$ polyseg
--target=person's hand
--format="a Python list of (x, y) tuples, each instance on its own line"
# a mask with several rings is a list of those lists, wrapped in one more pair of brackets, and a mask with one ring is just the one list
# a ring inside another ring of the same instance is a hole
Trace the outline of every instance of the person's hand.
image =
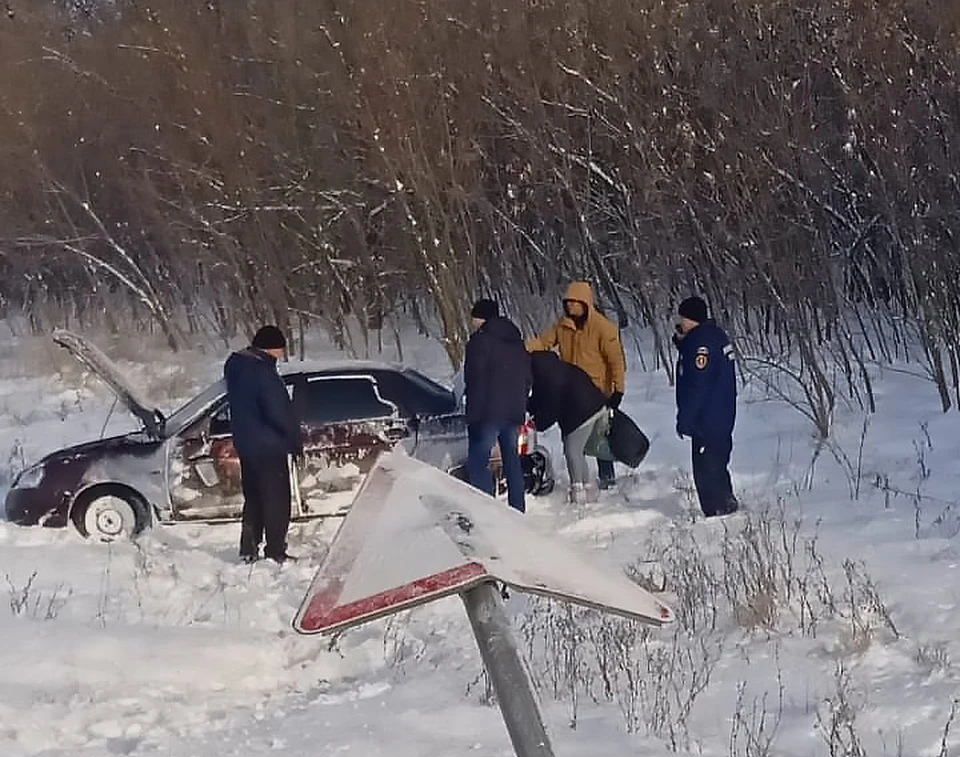
[(675, 325), (675, 329), (674, 333), (671, 338), (675, 346), (679, 349), (684, 336), (682, 328), (679, 324)]
[(614, 391), (608, 399), (607, 404), (608, 407), (615, 410), (619, 408), (623, 398), (623, 393), (619, 391)]

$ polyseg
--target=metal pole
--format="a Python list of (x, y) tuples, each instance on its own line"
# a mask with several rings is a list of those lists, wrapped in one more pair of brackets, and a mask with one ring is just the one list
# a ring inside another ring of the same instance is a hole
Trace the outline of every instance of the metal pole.
[(509, 620), (504, 611), (498, 591), (492, 582), (485, 582), (461, 595), (487, 672), (491, 679), (502, 715), (517, 757), (554, 757), (535, 697), (515, 643)]

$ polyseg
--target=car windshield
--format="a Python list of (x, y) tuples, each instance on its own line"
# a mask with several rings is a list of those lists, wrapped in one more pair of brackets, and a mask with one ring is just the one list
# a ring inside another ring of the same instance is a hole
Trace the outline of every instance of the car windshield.
[(166, 419), (165, 428), (167, 436), (172, 436), (178, 434), (198, 416), (201, 412), (221, 398), (226, 392), (225, 382), (221, 380), (205, 389), (177, 410)]

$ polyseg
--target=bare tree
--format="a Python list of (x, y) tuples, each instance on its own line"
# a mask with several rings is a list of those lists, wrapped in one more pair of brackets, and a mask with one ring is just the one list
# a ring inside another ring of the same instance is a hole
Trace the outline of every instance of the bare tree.
[(696, 291), (706, 295), (746, 356), (779, 365), (801, 381), (823, 435), (836, 402), (847, 399), (873, 410), (870, 362), (921, 359), (947, 410), (960, 394), (957, 222), (960, 188), (953, 149), (960, 104), (953, 95), (960, 10), (907, 2), (784, 5), (773, 0), (735, 6), (714, 0), (695, 5), (567, 0), (545, 5), (386, 0), (374, 13), (355, 0), (329, 5), (249, 0), (241, 5), (118, 1), (98, 15), (72, 3), (10, 3), (0, 26), (0, 62), (7, 74), (0, 100), (0, 262), (5, 272), (0, 295), (8, 312), (29, 312), (39, 326), (73, 313), (90, 320), (129, 310), (141, 328), (212, 331), (224, 339), (266, 317), (290, 327), (317, 321), (347, 348), (370, 351), (386, 325), (409, 317), (442, 340), (453, 364), (463, 357), (465, 305), (476, 293), (496, 291), (531, 329), (547, 318), (540, 305), (573, 276), (591, 278), (608, 313), (652, 328), (654, 363), (670, 372), (667, 317), (678, 297)]

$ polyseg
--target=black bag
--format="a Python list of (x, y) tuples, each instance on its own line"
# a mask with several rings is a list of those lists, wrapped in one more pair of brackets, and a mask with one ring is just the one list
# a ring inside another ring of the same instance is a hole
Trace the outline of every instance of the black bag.
[(651, 442), (630, 417), (618, 409), (614, 411), (610, 424), (608, 439), (610, 450), (614, 458), (621, 463), (631, 468), (637, 468), (648, 453)]

